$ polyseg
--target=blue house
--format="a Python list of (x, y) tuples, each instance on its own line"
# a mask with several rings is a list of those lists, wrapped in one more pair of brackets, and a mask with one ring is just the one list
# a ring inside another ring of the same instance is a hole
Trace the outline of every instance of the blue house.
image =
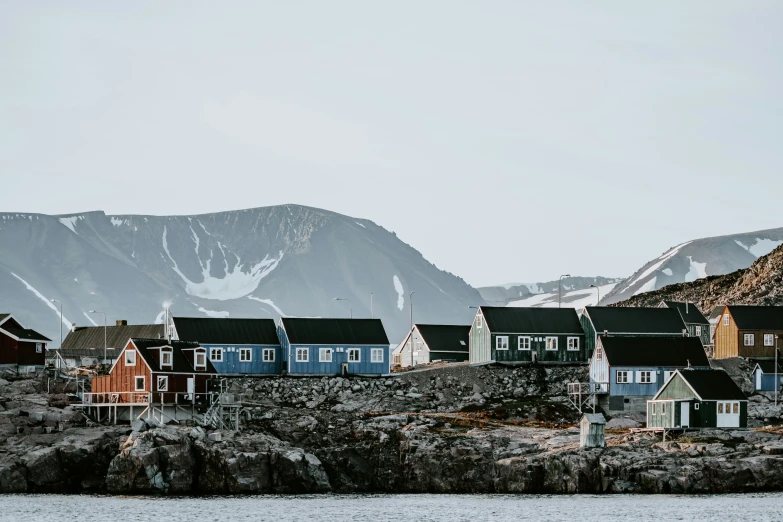
[(225, 375), (252, 375), (281, 374), (283, 361), (281, 348), (274, 320), (270, 319), (218, 318), (201, 318), (173, 317), (174, 328), (173, 337), (178, 340), (198, 342), (202, 347), (206, 348), (209, 359), (218, 373)]
[(281, 342), (285, 370), (292, 375), (385, 375), (390, 373), (390, 347), (387, 335), (380, 319), (337, 319), (315, 318), (286, 318), (281, 319), (278, 325), (278, 335)]
[(754, 391), (780, 391), (781, 384), (783, 384), (783, 360), (778, 360), (777, 369), (774, 360), (759, 360), (753, 370)]
[[(635, 404), (641, 408), (646, 407), (646, 398), (653, 397), (677, 370), (686, 368), (709, 369), (710, 365), (699, 337), (655, 337), (643, 336), (635, 337), (621, 336), (617, 337), (599, 336), (596, 347), (590, 360), (589, 375), (591, 389), (608, 401), (608, 410), (626, 410), (625, 404)], [(645, 401), (631, 400), (634, 398), (645, 398)]]

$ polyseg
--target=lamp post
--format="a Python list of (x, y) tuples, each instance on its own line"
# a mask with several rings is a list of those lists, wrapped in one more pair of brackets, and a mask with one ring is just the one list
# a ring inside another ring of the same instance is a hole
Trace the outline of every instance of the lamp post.
[(562, 307), (561, 306), (562, 280), (565, 277), (570, 277), (570, 274), (564, 274), (566, 275), (562, 275), (559, 277), (558, 296), (558, 308)]
[(600, 306), (600, 287), (595, 285), (592, 285), (591, 283), (590, 288), (595, 288), (597, 291), (597, 301), (596, 306)]
[(95, 310), (90, 310), (89, 312), (93, 314), (103, 314), (104, 318), (104, 364), (106, 364), (107, 354), (107, 317), (105, 312), (103, 312)]
[(373, 294), (371, 291), (370, 296), (370, 302), (371, 314), (371, 318), (374, 319), (373, 302)]
[(411, 369), (414, 365), (413, 339), (412, 335), (413, 331), (413, 302), (412, 297), (415, 292), (411, 291), (409, 295), (410, 315), (410, 340), (411, 344), (410, 348), (411, 356)]
[(779, 337), (776, 333), (775, 338), (775, 408), (778, 404), (778, 397), (780, 386), (780, 381), (778, 375), (778, 339)]
[(61, 355), (62, 353), (61, 349), (62, 347), (63, 339), (62, 322), (63, 324), (62, 302), (56, 299), (50, 299), (51, 302), (55, 302), (59, 304), (60, 320), (59, 322), (60, 326), (60, 345), (59, 347)]
[(349, 304), (350, 318), (352, 318), (352, 304), (350, 300), (348, 299), (336, 297), (332, 299), (336, 301), (347, 301)]

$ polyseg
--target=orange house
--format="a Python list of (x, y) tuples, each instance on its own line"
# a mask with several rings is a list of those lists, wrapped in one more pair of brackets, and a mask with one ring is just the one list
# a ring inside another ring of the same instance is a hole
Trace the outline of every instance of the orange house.
[(714, 358), (719, 359), (736, 357), (757, 358), (774, 358), (776, 347), (778, 343), (778, 336), (783, 337), (783, 306), (728, 305), (724, 307), (723, 311), (717, 322), (715, 332), (715, 353)]

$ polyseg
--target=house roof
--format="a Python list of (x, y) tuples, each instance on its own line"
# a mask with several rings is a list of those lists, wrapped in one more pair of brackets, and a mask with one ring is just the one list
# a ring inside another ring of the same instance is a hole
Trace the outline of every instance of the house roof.
[(696, 337), (651, 337), (647, 336), (639, 337), (624, 337), (600, 336), (599, 339), (610, 366), (679, 367), (696, 366), (710, 367), (709, 361), (700, 339)]
[(674, 309), (666, 308), (620, 307), (586, 307), (585, 311), (592, 323), (596, 332), (600, 335), (604, 330), (613, 333), (667, 334), (677, 334), (681, 335), (685, 325), (678, 311)]
[[(104, 345), (104, 326), (97, 327), (78, 327), (73, 331), (69, 332), (62, 344), (60, 351), (61, 357), (102, 357)], [(131, 338), (162, 339), (165, 333), (165, 327), (162, 323), (152, 325), (130, 325), (106, 326), (106, 345), (108, 349), (118, 350), (108, 355), (114, 356), (125, 347)]]
[(469, 334), (471, 327), (470, 325), (445, 325), (417, 324), (416, 327), (427, 345), (431, 352), (469, 352)]
[[(201, 374), (206, 373), (217, 373), (214, 367), (208, 357), (206, 357), (206, 370), (197, 370), (183, 352), (183, 349), (194, 348), (200, 347), (199, 343), (186, 341), (168, 341), (165, 339), (144, 339), (134, 338), (130, 340), (150, 368), (152, 372), (195, 373)], [(172, 347), (173, 360), (173, 364), (171, 368), (161, 368), (159, 351), (154, 348), (167, 347)]]
[(606, 424), (606, 420), (603, 414), (597, 413), (585, 413), (582, 418), (586, 418), (590, 424)]
[(522, 307), (497, 307), (481, 306), (480, 309), (490, 330), (495, 333), (585, 334), (582, 327), (575, 309), (571, 308), (544, 308)]
[(728, 305), (727, 307), (739, 329), (754, 330), (783, 330), (783, 306), (766, 306), (744, 305)]
[(388, 345), (389, 341), (380, 319), (344, 319), (322, 318), (293, 318), (287, 317), (281, 320), (290, 344), (361, 345)]
[[(758, 360), (756, 363), (763, 373), (768, 374), (774, 374), (776, 369), (775, 364), (774, 358), (767, 360)], [(783, 359), (778, 359), (777, 371), (779, 374), (783, 374)], [(754, 368), (755, 371), (755, 365)]]
[(711, 324), (693, 303), (689, 303), (673, 301), (664, 301), (666, 307), (678, 310), (683, 320), (686, 324), (691, 324), (707, 325)]
[(22, 341), (26, 341), (51, 342), (51, 340), (39, 333), (34, 330), (30, 329), (18, 328), (7, 327), (3, 326), (0, 329), (7, 332)]
[(722, 315), (725, 308), (725, 305), (716, 305), (712, 310), (710, 314), (708, 319), (712, 322), (716, 322), (720, 317)]
[(723, 370), (684, 370), (678, 372), (702, 400), (747, 400), (747, 398), (733, 379)]
[(275, 345), (280, 345), (274, 319), (228, 318), (212, 318), (174, 317), (173, 320), (179, 340), (196, 341), (203, 344)]
[(0, 313), (0, 323), (12, 314), (6, 313)]

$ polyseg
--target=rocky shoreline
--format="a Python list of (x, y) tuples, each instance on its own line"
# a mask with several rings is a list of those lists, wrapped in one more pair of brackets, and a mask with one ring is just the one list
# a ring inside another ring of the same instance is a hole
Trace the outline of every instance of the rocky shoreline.
[[(45, 384), (35, 380), (0, 381), (0, 493), (218, 494), (383, 492), (388, 493), (699, 493), (783, 491), (783, 430), (772, 426), (744, 431), (703, 431), (663, 442), (660, 435), (621, 429), (609, 430), (606, 449), (579, 449), (576, 413), (565, 403), (565, 382), (586, 370), (582, 367), (545, 368), (474, 368), (458, 366), (411, 373), (386, 379), (236, 379), (230, 385), (254, 405), (245, 411), (242, 432), (207, 432), (203, 428), (138, 421), (132, 426), (97, 426), (89, 422), (59, 395), (42, 393)], [(763, 398), (751, 398), (756, 422), (777, 422), (781, 412)], [(616, 428), (634, 420), (630, 417), (612, 420)]]

